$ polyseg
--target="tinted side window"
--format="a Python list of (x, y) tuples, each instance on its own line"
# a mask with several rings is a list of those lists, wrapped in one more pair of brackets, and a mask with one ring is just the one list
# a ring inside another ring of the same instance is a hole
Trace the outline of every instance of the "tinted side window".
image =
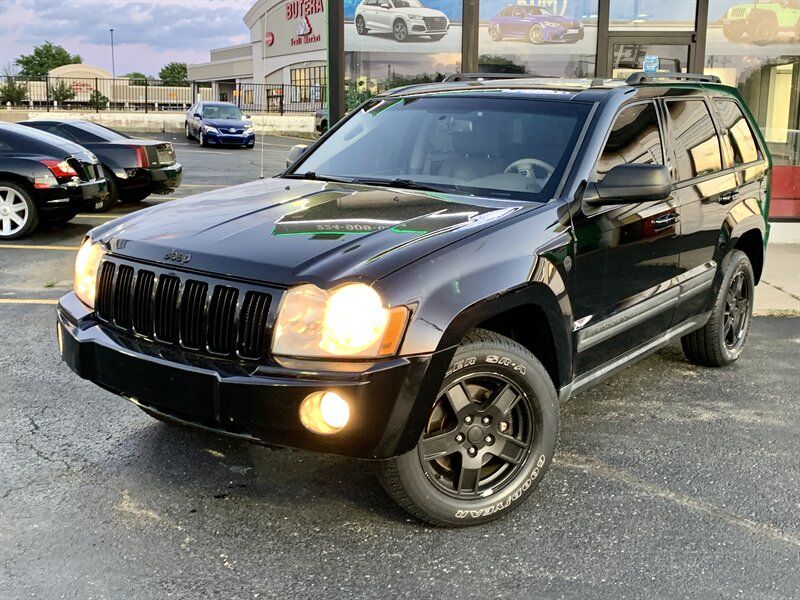
[(657, 164), (664, 164), (662, 145), (657, 116), (654, 103), (637, 104), (623, 109), (617, 116), (596, 168), (596, 179), (601, 181), (609, 170), (618, 165), (628, 163)]
[(677, 177), (679, 181), (686, 180), (712, 173), (722, 169), (722, 163), (719, 142), (714, 125), (707, 107), (703, 100), (679, 100), (667, 102), (668, 111), (672, 122), (677, 160)]
[(715, 100), (715, 105), (718, 113), (726, 130), (722, 137), (723, 143), (733, 160), (734, 165), (740, 165), (755, 161), (760, 158), (758, 147), (746, 118), (738, 104), (731, 100)]

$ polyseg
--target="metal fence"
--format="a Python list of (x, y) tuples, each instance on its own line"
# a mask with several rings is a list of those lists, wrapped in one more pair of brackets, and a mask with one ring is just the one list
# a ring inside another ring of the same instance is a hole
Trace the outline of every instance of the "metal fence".
[(225, 101), (234, 103), (244, 112), (255, 114), (308, 114), (325, 107), (325, 87), (318, 85), (299, 86), (295, 85), (242, 83), (237, 84), (194, 82), (175, 84), (153, 79), (57, 77), (34, 78), (5, 76), (0, 78), (0, 103), (5, 107), (47, 111), (94, 111), (179, 112), (186, 111), (195, 101)]

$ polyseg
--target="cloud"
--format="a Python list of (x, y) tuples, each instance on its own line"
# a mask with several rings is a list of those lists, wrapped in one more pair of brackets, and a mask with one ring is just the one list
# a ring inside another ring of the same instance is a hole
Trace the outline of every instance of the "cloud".
[(173, 61), (202, 62), (209, 60), (208, 50), (217, 47), (246, 42), (249, 38), (242, 18), (255, 0), (156, 0), (152, 1), (102, 0), (2, 0), (0, 7), (0, 63), (10, 62), (21, 53), (29, 53), (33, 47), (47, 40), (63, 45), (69, 52), (81, 54), (85, 62), (110, 68), (110, 28), (114, 29), (116, 63), (118, 74), (135, 70), (155, 74), (163, 64)]

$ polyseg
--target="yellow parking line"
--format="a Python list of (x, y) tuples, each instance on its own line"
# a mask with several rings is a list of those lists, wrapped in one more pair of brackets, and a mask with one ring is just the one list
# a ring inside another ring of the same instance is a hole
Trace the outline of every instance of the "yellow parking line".
[(0, 299), (0, 304), (22, 304), (45, 305), (58, 305), (58, 299)]
[(44, 250), (63, 251), (75, 251), (80, 250), (78, 246), (43, 245), (28, 245), (0, 244), (0, 249)]
[(85, 214), (77, 214), (75, 218), (88, 218), (93, 219), (112, 220), (124, 215), (117, 215), (111, 216), (107, 215)]

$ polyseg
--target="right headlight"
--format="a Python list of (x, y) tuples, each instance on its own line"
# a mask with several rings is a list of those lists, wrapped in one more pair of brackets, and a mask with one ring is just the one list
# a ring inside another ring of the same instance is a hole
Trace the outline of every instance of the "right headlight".
[(327, 291), (310, 284), (302, 285), (288, 290), (280, 306), (274, 333), (272, 352), (276, 355), (300, 358), (375, 358), (394, 355), (398, 349), (404, 333), (408, 316), (408, 309), (403, 306), (384, 308), (379, 294), (370, 286), (360, 283), (352, 283)]
[(105, 251), (103, 245), (99, 243), (93, 243), (88, 237), (83, 243), (78, 252), (75, 263), (74, 276), (74, 289), (76, 296), (90, 308), (94, 308), (96, 292), (96, 282), (100, 263)]

